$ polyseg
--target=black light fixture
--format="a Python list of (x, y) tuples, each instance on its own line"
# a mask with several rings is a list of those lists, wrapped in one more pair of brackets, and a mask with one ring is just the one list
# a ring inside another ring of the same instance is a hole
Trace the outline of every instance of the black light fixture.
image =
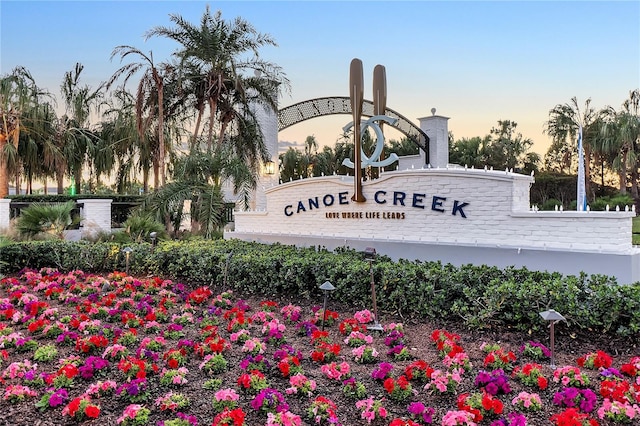
[(124, 254), (125, 252), (126, 266), (126, 274), (129, 275), (130, 257), (130, 255), (133, 251), (134, 250), (130, 247), (125, 247), (122, 251)]
[(551, 355), (550, 366), (553, 370), (557, 367), (555, 365), (554, 352), (554, 324), (560, 321), (566, 320), (561, 314), (554, 310), (552, 309), (540, 313), (540, 316), (546, 321), (550, 322), (550, 349)]
[(327, 308), (328, 294), (333, 291), (335, 290), (335, 288), (329, 281), (325, 281), (319, 288), (323, 290), (324, 296), (323, 308), (322, 317), (322, 323), (321, 330), (324, 331), (325, 325), (326, 310)]
[(378, 318), (377, 310), (376, 293), (374, 276), (373, 271), (373, 263), (376, 257), (376, 252), (375, 248), (367, 247), (364, 252), (365, 260), (369, 262), (370, 278), (372, 300), (373, 304), (373, 309), (374, 323), (368, 326), (367, 329), (377, 331), (382, 331), (384, 330), (383, 326), (379, 323)]

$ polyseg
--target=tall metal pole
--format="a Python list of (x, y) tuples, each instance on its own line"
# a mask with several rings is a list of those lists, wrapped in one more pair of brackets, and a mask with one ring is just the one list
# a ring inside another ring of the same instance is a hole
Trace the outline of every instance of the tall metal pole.
[(325, 322), (327, 303), (327, 292), (325, 289), (324, 294), (323, 310), (322, 317), (322, 325), (321, 330), (324, 331), (325, 327)]
[(553, 370), (554, 369), (556, 368), (555, 364), (554, 353), (554, 329), (555, 321), (551, 321), (550, 326), (550, 345), (551, 357), (550, 366)]

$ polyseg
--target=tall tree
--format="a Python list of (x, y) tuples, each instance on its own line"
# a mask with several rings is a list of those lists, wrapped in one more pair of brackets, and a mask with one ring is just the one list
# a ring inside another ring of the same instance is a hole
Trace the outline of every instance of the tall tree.
[(16, 193), (20, 192), (20, 177), (23, 172), (26, 179), (27, 193), (32, 194), (34, 179), (43, 179), (45, 191), (47, 191), (47, 179), (56, 176), (56, 170), (60, 169), (63, 176), (66, 169), (66, 163), (57, 143), (58, 128), (57, 126), (58, 120), (52, 105), (47, 102), (41, 102), (26, 111), (22, 118), (23, 130), (20, 134), (17, 161), (10, 161), (9, 165), (15, 175), (16, 187)]
[(15, 165), (17, 161), (17, 152), (21, 132), (26, 130), (23, 121), (25, 115), (48, 95), (47, 93), (38, 88), (31, 74), (24, 67), (17, 67), (11, 73), (0, 78), (0, 198), (5, 197), (9, 191), (9, 168), (11, 161)]
[(450, 151), (450, 162), (456, 164), (464, 165), (476, 168), (483, 168), (486, 164), (485, 152), (486, 146), (490, 144), (491, 140), (490, 136), (486, 136), (483, 138), (478, 136), (470, 138), (463, 138), (456, 141), (452, 144)]
[(485, 147), (485, 155), (487, 164), (497, 168), (505, 168), (518, 170), (524, 173), (529, 173), (537, 169), (537, 163), (541, 160), (538, 154), (530, 151), (533, 146), (533, 141), (528, 138), (524, 138), (521, 133), (517, 132), (517, 123), (509, 120), (498, 120), (498, 126), (491, 129), (490, 133), (491, 137), (491, 141), (489, 145)]
[(317, 154), (318, 144), (317, 139), (312, 135), (306, 137), (304, 144), (304, 163), (304, 177), (309, 177), (314, 175), (313, 172), (314, 167)]
[[(101, 137), (105, 143), (102, 154), (103, 160), (96, 160), (96, 172), (111, 174), (107, 164), (111, 162), (116, 172), (116, 192), (123, 193), (129, 187), (135, 174), (142, 173), (143, 190), (146, 194), (149, 189), (149, 178), (153, 162), (148, 131), (141, 137), (137, 130), (135, 98), (132, 94), (122, 88), (113, 92), (104, 114), (104, 120), (101, 124)], [(104, 163), (104, 171), (97, 166)]]
[(148, 131), (155, 123), (155, 128), (152, 139), (156, 140), (157, 156), (154, 156), (154, 185), (155, 189), (166, 183), (165, 158), (166, 151), (164, 122), (165, 118), (164, 88), (166, 75), (173, 69), (167, 64), (157, 65), (154, 61), (152, 51), (147, 55), (135, 47), (124, 45), (116, 47), (113, 51), (111, 57), (119, 55), (121, 62), (130, 55), (140, 58), (141, 62), (132, 62), (124, 65), (115, 72), (108, 82), (106, 87), (110, 88), (117, 80), (123, 77), (123, 86), (135, 74), (142, 71), (142, 76), (138, 84), (136, 95), (136, 118), (138, 134), (141, 139), (145, 138)]
[(625, 194), (627, 190), (627, 175), (631, 170), (631, 181), (632, 197), (638, 199), (638, 170), (640, 158), (640, 89), (635, 89), (630, 92), (628, 99), (623, 102), (621, 110), (617, 111), (611, 107), (606, 108), (601, 112), (602, 118), (601, 130), (598, 147), (604, 154), (609, 154), (613, 156), (612, 166), (619, 176), (619, 192)]
[[(187, 93), (197, 111), (193, 139), (196, 139), (207, 108), (209, 112), (207, 138), (207, 146), (211, 149), (214, 137), (214, 127), (218, 127), (218, 144), (223, 143), (227, 128), (239, 115), (236, 106), (241, 105), (240, 112), (244, 113), (251, 104), (259, 104), (267, 107), (273, 111), (277, 110), (278, 91), (288, 87), (288, 81), (278, 66), (259, 58), (259, 49), (265, 46), (277, 46), (271, 36), (258, 32), (250, 23), (239, 17), (231, 22), (223, 20), (220, 10), (212, 16), (208, 4), (198, 26), (194, 26), (179, 15), (171, 15), (170, 20), (175, 24), (175, 28), (160, 26), (148, 31), (146, 37), (160, 36), (176, 40), (182, 47), (176, 52), (186, 87), (192, 89)], [(251, 71), (250, 75), (244, 75), (247, 71)]]
[(584, 108), (581, 110), (576, 97), (572, 97), (569, 103), (559, 104), (552, 108), (549, 113), (549, 119), (545, 124), (545, 128), (544, 132), (552, 137), (552, 147), (557, 151), (563, 150), (567, 153), (572, 153), (577, 152), (577, 136), (580, 126), (583, 130), (583, 136), (585, 179), (585, 186), (587, 197), (593, 198), (591, 187), (591, 167), (592, 151), (599, 133), (598, 122), (599, 115), (597, 111), (590, 106), (591, 100), (590, 98), (585, 101)]
[(70, 172), (72, 173), (76, 190), (80, 190), (83, 169), (88, 161), (91, 165), (97, 139), (96, 133), (91, 130), (89, 120), (92, 109), (98, 107), (103, 95), (101, 86), (94, 90), (86, 85), (81, 85), (80, 80), (84, 66), (77, 62), (74, 69), (65, 73), (61, 87), (66, 113), (62, 120), (63, 126), (63, 141), (64, 145), (61, 150), (64, 154)]

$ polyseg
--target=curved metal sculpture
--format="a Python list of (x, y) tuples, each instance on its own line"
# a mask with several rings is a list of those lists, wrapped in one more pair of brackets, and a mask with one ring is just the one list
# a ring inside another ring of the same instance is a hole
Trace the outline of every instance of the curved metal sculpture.
[[(353, 113), (349, 97), (327, 97), (308, 100), (283, 108), (278, 111), (278, 130), (280, 131), (298, 123), (311, 119), (322, 116), (343, 114), (350, 115)], [(384, 115), (398, 120), (392, 125), (387, 123), (387, 125), (396, 129), (402, 133), (424, 151), (426, 156), (426, 163), (429, 163), (429, 139), (425, 132), (406, 118), (397, 112), (389, 108), (385, 108)], [(362, 110), (362, 116), (366, 117), (370, 117), (374, 116), (374, 105), (372, 101), (364, 100)]]

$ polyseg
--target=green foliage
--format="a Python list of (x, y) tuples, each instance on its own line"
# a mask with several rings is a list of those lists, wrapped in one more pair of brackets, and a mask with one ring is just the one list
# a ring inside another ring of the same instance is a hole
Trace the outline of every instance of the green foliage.
[(632, 197), (627, 194), (620, 194), (608, 197), (604, 197), (598, 198), (589, 204), (591, 210), (598, 211), (602, 211), (606, 210), (607, 204), (611, 210), (615, 210), (618, 206), (620, 210), (624, 210), (626, 206), (631, 206), (635, 204), (635, 202)]
[[(616, 333), (622, 336), (640, 336), (640, 283), (620, 285), (613, 278), (599, 275), (565, 276), (561, 274), (513, 268), (500, 269), (495, 267), (467, 265), (456, 266), (434, 262), (400, 260), (395, 262), (384, 256), (379, 256), (371, 265), (376, 286), (379, 312), (398, 314), (405, 318), (460, 319), (470, 328), (505, 327), (525, 332), (544, 332), (547, 325), (540, 319), (539, 312), (553, 308), (564, 315), (571, 330), (592, 333)], [(318, 287), (328, 279), (336, 288), (331, 300), (348, 301), (352, 309), (370, 308), (371, 299), (370, 265), (362, 253), (344, 247), (331, 252), (321, 248), (299, 248), (278, 244), (266, 245), (235, 240), (200, 240), (186, 242), (161, 241), (152, 253), (150, 243), (130, 243), (130, 274), (155, 274), (194, 286), (208, 285), (221, 291), (230, 290), (267, 297), (277, 296), (322, 301), (322, 293)], [(25, 267), (37, 268), (54, 267), (64, 271), (79, 269), (94, 272), (125, 271), (124, 246), (112, 243), (94, 243), (49, 240), (12, 243), (0, 247), (0, 263), (3, 273), (14, 273)]]
[(563, 204), (560, 200), (553, 198), (551, 198), (542, 203), (542, 205), (538, 208), (541, 210), (548, 211), (552, 211), (556, 209), (556, 208), (559, 209)]
[(167, 237), (166, 231), (164, 225), (156, 220), (154, 217), (149, 214), (139, 212), (135, 212), (124, 222), (125, 234), (129, 237), (130, 241), (139, 242), (149, 241), (149, 236), (151, 232), (157, 232), (157, 238), (161, 238), (163, 239)]
[(21, 214), (16, 223), (16, 228), (21, 235), (29, 237), (33, 237), (39, 234), (47, 234), (59, 238), (63, 238), (63, 231), (69, 228), (73, 222), (71, 213), (75, 206), (75, 202), (71, 201), (66, 201), (68, 202), (53, 204), (35, 203), (22, 210)]

